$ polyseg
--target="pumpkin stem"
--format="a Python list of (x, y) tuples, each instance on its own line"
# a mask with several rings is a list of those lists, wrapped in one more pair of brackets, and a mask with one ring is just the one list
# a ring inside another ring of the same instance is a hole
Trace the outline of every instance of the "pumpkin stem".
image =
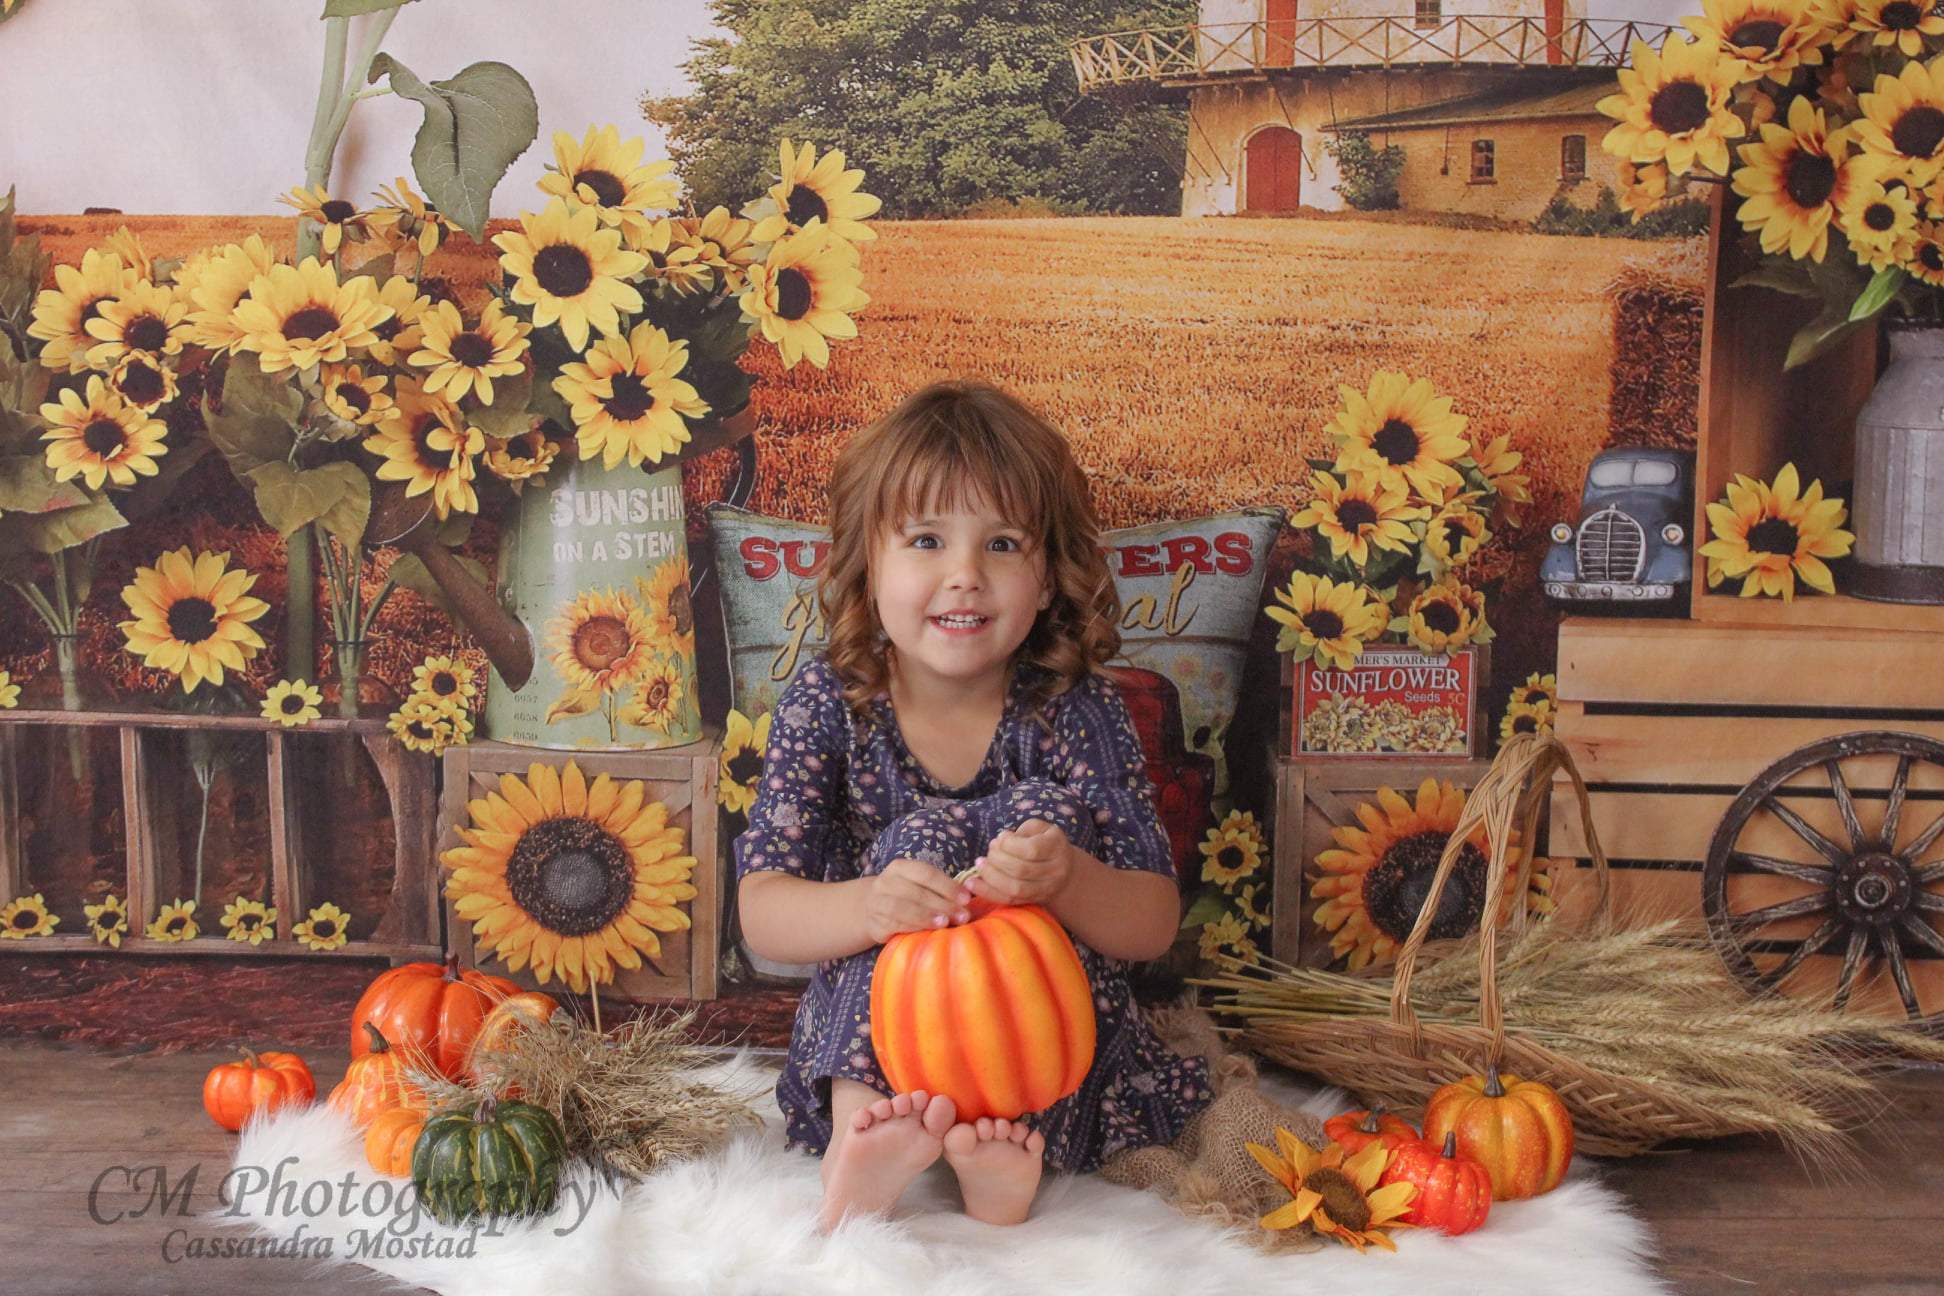
[(389, 1042), (373, 1022), (366, 1020), (362, 1024), (370, 1039), (370, 1052), (375, 1053), (383, 1053), (389, 1051), (391, 1046)]
[(1505, 1090), (1502, 1084), (1497, 1065), (1488, 1063), (1483, 1095), (1488, 1098), (1501, 1098), (1505, 1096)]
[(480, 1124), (488, 1123), (495, 1119), (497, 1113), (498, 1099), (495, 1093), (489, 1090), (477, 1106), (473, 1118), (475, 1123)]
[(1365, 1112), (1362, 1120), (1357, 1127), (1358, 1132), (1374, 1135), (1379, 1133), (1378, 1119), (1381, 1109), (1375, 1107)]
[(261, 1065), (257, 1054), (247, 1046), (239, 1046), (239, 1051), (243, 1056), (248, 1066), (252, 1069), (256, 1069)]
[(1446, 1159), (1452, 1159), (1456, 1158), (1455, 1131), (1447, 1131), (1445, 1137), (1441, 1156)]
[(461, 976), (458, 966), (458, 956), (456, 952), (447, 954), (443, 972), (444, 979), (449, 982), (461, 980)]

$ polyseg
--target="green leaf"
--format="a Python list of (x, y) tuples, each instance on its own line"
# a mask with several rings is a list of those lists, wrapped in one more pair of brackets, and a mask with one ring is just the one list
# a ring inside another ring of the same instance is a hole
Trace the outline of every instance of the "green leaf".
[(120, 510), (131, 523), (138, 523), (160, 511), (170, 500), (177, 482), (213, 449), (207, 440), (196, 440), (173, 448), (158, 460), (159, 471), (155, 476), (138, 478), (136, 484), (118, 495)]
[(323, 19), (359, 16), (399, 7), (412, 0), (326, 0), (324, 11), (322, 15)]
[(530, 85), (516, 70), (500, 62), (470, 64), (451, 79), (426, 84), (388, 54), (379, 54), (371, 64), (370, 81), (389, 75), (391, 90), (422, 105), (426, 116), (415, 138), (412, 154), (414, 171), (429, 201), (477, 241), (483, 240), (492, 191), (514, 161), (532, 144), (538, 133), (538, 108)]
[(1887, 266), (1877, 272), (1863, 292), (1857, 297), (1850, 310), (1848, 318), (1851, 323), (1861, 322), (1878, 314), (1893, 300), (1906, 277), (1906, 272), (1898, 266)]
[(535, 415), (528, 407), (533, 388), (533, 381), (529, 371), (522, 369), (519, 373), (504, 379), (495, 380), (493, 385), (494, 403), (489, 406), (483, 405), (465, 414), (466, 420), (489, 438), (503, 440), (523, 434), (531, 429)]
[(0, 553), (25, 549), (44, 554), (50, 554), (68, 549), (127, 524), (126, 520), (104, 494), (80, 506), (43, 514), (9, 513), (0, 517)]
[[(447, 599), (443, 590), (433, 579), (421, 560), (415, 555), (407, 553), (401, 555), (389, 568), (388, 577), (399, 585), (422, 596), (452, 619), (457, 621), (457, 614)], [(483, 565), (475, 560), (455, 554), (454, 559), (465, 568), (483, 585), (489, 584), (489, 578)]]
[(0, 513), (21, 512), (43, 514), (80, 506), (90, 498), (77, 481), (59, 482), (41, 454), (31, 453), (0, 456)]
[(1197, 897), (1192, 903), (1182, 919), (1181, 930), (1186, 931), (1198, 929), (1207, 923), (1219, 919), (1225, 911), (1227, 907), (1221, 895), (1213, 892), (1207, 892)]
[(1765, 261), (1756, 268), (1730, 282), (1732, 288), (1759, 287), (1799, 297), (1816, 298), (1824, 295), (1808, 272), (1797, 262)]
[(245, 478), (258, 467), (271, 462), (286, 463), (295, 444), (294, 424), (302, 408), (303, 396), (283, 380), (262, 374), (258, 366), (246, 359), (229, 367), (223, 389), (223, 410), (217, 413), (206, 395), (202, 404), (210, 442), (223, 454), (238, 478)]
[(1849, 312), (1839, 304), (1831, 304), (1811, 322), (1798, 330), (1792, 339), (1784, 364), (1784, 371), (1794, 369), (1826, 353), (1843, 338), (1861, 325), (1849, 319)]
[(456, 548), (464, 544), (470, 537), (475, 517), (474, 513), (454, 512), (443, 521), (434, 523), (433, 535), (439, 543), (449, 548)]
[(325, 521), (334, 535), (354, 546), (361, 540), (370, 507), (369, 481), (355, 464), (334, 462), (316, 468), (298, 469), (282, 461), (264, 463), (248, 474), (261, 515), (270, 526), (286, 537), (314, 522)]

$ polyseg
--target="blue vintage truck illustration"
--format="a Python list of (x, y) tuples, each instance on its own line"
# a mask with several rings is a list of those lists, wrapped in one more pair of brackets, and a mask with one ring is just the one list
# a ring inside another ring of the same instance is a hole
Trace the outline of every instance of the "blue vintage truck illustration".
[(1665, 606), (1686, 603), (1692, 576), (1693, 458), (1688, 452), (1646, 447), (1623, 447), (1600, 452), (1589, 466), (1577, 523), (1555, 522), (1539, 575), (1544, 593), (1553, 600), (1578, 606)]

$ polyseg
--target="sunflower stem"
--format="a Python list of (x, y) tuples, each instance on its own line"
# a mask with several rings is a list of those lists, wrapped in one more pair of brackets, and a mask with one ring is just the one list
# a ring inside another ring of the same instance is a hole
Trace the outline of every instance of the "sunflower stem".
[(382, 609), (397, 586), (396, 578), (388, 575), (386, 581), (367, 609), (358, 635), (360, 639), (368, 638), (375, 622)]
[[(306, 189), (328, 185), (339, 135), (329, 129), (337, 114), (344, 75), (349, 18), (325, 18), (326, 41), (321, 80), (305, 157), (305, 185)], [(317, 255), (321, 242), (321, 229), (313, 222), (299, 218), (296, 252), (299, 261)]]
[(200, 759), (194, 763), (194, 775), (201, 792), (201, 813), (196, 848), (195, 883), (192, 893), (193, 903), (199, 904), (201, 899), (205, 843), (210, 799), (215, 773), (214, 760)]
[(66, 629), (59, 614), (38, 586), (24, 579), (9, 579), (8, 583), (46, 624), (51, 633), (58, 635), (72, 633), (71, 629)]
[(288, 679), (309, 681), (315, 673), (315, 585), (312, 570), (312, 537), (308, 527), (300, 527), (286, 539), (286, 566), (287, 570), (285, 672)]

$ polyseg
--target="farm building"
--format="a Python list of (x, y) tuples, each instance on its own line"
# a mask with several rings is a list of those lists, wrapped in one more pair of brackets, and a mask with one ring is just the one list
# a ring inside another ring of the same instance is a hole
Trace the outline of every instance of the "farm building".
[(1076, 42), (1071, 51), (1082, 91), (1099, 95), (1186, 99), (1190, 118), (1183, 182), (1183, 216), (1342, 209), (1338, 165), (1327, 144), (1349, 132), (1364, 132), (1375, 146), (1397, 145), (1406, 155), (1398, 193), (1404, 208), (1530, 220), (1558, 194), (1589, 206), (1601, 183), (1617, 184), (1617, 163), (1598, 146), (1609, 121), (1596, 110), (1636, 38), (1658, 45), (1665, 26), (1584, 17), (1573, 0), (1494, 0), (1493, 14), (1448, 14), (1443, 0), (1350, 0), (1202, 0), (1197, 25), (1098, 35)]

